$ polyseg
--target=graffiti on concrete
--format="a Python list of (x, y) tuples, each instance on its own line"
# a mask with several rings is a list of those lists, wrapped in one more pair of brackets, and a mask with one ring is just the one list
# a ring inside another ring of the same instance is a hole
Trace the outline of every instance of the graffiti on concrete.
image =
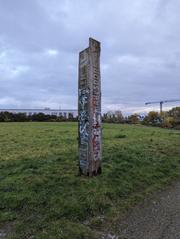
[(100, 72), (98, 67), (98, 63), (97, 61), (98, 57), (95, 57), (94, 61), (93, 72), (93, 94), (92, 98), (93, 114), (93, 133), (92, 137), (93, 151), (94, 160), (96, 161), (101, 159), (101, 111), (100, 113), (101, 108), (100, 81)]
[(101, 167), (101, 96), (100, 73), (100, 43), (95, 40), (90, 38), (89, 45), (90, 46), (80, 53), (79, 64), (79, 96), (78, 100), (79, 118), (79, 151), (80, 171), (84, 174), (92, 176), (100, 173)]
[(87, 109), (88, 100), (89, 96), (89, 90), (87, 89), (80, 89), (79, 92), (79, 126), (80, 140), (80, 144), (87, 143), (88, 141), (88, 133), (89, 119)]
[(95, 160), (100, 160), (101, 154), (100, 156), (101, 138), (101, 116), (99, 112), (95, 112), (94, 114), (93, 121), (93, 134), (92, 138), (93, 148), (94, 160), (97, 161)]

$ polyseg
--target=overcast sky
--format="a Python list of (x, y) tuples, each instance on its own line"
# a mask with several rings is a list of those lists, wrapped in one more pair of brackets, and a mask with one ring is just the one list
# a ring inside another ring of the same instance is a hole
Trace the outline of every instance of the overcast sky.
[[(180, 98), (180, 0), (0, 0), (0, 108), (42, 108), (46, 107), (57, 108), (77, 108), (78, 59), (78, 53), (88, 46), (88, 38), (93, 37), (101, 42), (102, 107), (104, 111), (112, 109), (120, 109), (125, 113), (159, 109), (158, 104), (151, 107), (145, 107), (144, 102), (149, 101)], [(166, 107), (176, 106), (179, 102), (172, 104), (166, 104)]]

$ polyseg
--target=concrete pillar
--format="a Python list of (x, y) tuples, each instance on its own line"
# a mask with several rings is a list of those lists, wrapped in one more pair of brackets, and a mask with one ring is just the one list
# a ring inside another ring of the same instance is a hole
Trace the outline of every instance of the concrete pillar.
[(78, 104), (79, 124), (78, 128), (79, 134), (79, 165), (80, 173), (85, 175), (92, 176), (101, 173), (101, 169), (102, 147), (101, 140), (102, 136), (101, 129), (101, 89), (100, 66), (100, 42), (99, 42), (91, 38), (89, 40), (89, 47), (82, 51), (79, 55), (79, 73), (78, 96)]

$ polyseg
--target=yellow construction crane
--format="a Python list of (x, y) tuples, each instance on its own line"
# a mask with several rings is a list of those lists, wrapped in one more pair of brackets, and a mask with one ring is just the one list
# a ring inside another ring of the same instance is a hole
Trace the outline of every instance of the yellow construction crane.
[(162, 110), (163, 112), (162, 107), (164, 103), (172, 102), (176, 102), (180, 101), (180, 99), (175, 99), (173, 100), (166, 100), (158, 101), (150, 102), (146, 102), (145, 105), (154, 104), (159, 103), (160, 105), (160, 114), (162, 114)]

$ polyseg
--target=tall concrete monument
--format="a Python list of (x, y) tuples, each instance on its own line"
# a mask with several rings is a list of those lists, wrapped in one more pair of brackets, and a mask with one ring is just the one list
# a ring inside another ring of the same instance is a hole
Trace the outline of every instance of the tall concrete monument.
[(101, 140), (102, 136), (101, 129), (101, 89), (100, 66), (100, 42), (97, 41), (89, 37), (89, 47), (79, 53), (79, 73), (78, 96), (78, 104), (79, 124), (78, 128), (79, 138), (79, 166), (80, 174), (88, 175), (89, 176), (93, 176), (101, 173), (101, 167), (102, 149)]

